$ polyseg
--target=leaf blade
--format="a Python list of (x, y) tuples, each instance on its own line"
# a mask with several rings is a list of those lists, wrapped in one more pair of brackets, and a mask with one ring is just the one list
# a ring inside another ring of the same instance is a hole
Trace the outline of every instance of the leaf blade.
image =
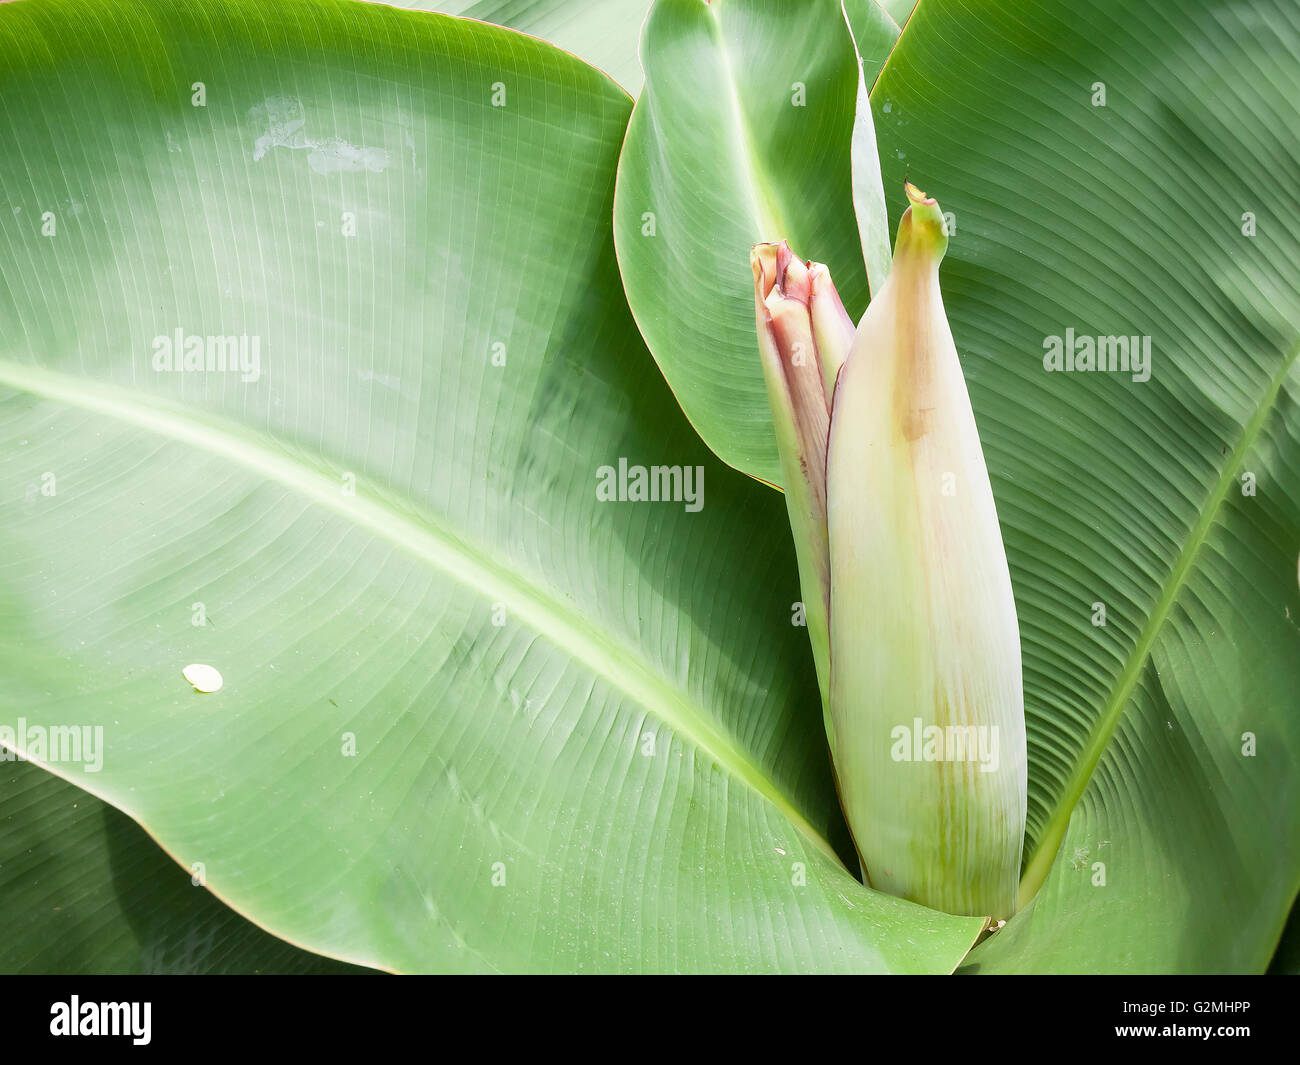
[[(605, 77), (545, 44), (483, 24), (362, 4), (186, 3), (23, 0), (0, 8), (0, 51), (6, 56), (3, 139), (25, 149), (0, 161), (10, 211), (0, 212), (3, 492), (22, 508), (5, 530), (3, 700), (39, 725), (102, 725), (106, 744), (103, 772), (50, 764), (144, 825), (181, 864), (205, 863), (210, 890), (235, 911), (314, 951), (393, 971), (950, 970), (978, 927), (867, 893), (820, 844), (841, 823), (826, 769), (809, 652), (788, 616), (795, 571), (776, 496), (718, 465), (682, 420), (626, 313), (607, 228), (628, 101)], [(598, 498), (599, 468), (621, 462), (703, 469), (706, 507)], [(184, 336), (261, 338), (259, 375), (155, 370), (153, 359), (178, 327)], [(189, 662), (220, 670), (222, 690), (199, 695), (180, 673)], [(57, 235), (41, 236), (39, 213), (55, 199)]]

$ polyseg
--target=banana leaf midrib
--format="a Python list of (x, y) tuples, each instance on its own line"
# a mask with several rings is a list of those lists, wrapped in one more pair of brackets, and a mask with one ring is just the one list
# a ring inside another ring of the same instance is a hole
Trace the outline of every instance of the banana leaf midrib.
[(727, 88), (727, 108), (731, 113), (734, 125), (735, 145), (744, 165), (741, 172), (742, 184), (750, 192), (754, 219), (754, 230), (762, 240), (775, 241), (792, 236), (775, 193), (767, 182), (737, 88), (737, 81), (718, 11), (712, 4), (705, 8), (710, 20), (710, 27), (715, 40), (724, 75), (723, 79)]
[(1260, 434), (1287, 379), (1300, 357), (1300, 340), (1296, 341), (1264, 394), (1235, 447), (1227, 457), (1195, 523), (1150, 612), (1147, 622), (1118, 676), (1111, 693), (1056, 802), (1055, 807), (1032, 851), (1026, 858), (1021, 880), (1019, 906), (1023, 909), (1038, 891), (1050, 871), (1074, 810), (1083, 795), (1092, 774), (1110, 742), (1144, 666), (1223, 505), (1240, 465)]
[[(228, 423), (137, 392), (0, 359), (0, 384), (50, 401), (92, 412), (221, 456), (294, 491), (352, 521), (467, 586), (482, 592), (489, 600), (507, 602), (513, 614), (691, 742), (721, 768), (772, 803), (814, 846), (841, 865), (833, 848), (761, 768), (732, 738), (713, 726), (688, 694), (658, 675), (626, 645), (602, 631), (500, 561), (477, 549), (422, 509), (417, 518), (360, 495), (345, 498), (334, 475), (268, 447)], [(415, 512), (415, 503), (404, 499), (403, 504)]]

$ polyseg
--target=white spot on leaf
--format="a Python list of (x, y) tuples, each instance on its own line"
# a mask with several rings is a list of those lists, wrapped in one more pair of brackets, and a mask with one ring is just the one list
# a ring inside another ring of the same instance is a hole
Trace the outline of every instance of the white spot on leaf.
[(216, 668), (205, 664), (190, 664), (183, 669), (183, 676), (198, 692), (209, 693), (219, 691), (222, 687), (224, 682), (221, 674)]

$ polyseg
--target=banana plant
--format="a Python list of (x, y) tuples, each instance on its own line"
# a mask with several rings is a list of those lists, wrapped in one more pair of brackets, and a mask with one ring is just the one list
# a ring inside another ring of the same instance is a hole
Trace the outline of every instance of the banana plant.
[[(1275, 131), (1296, 125), (1300, 20), (1289, 4), (954, 1), (698, 0), (520, 5), (291, 0), (6, 0), (0, 7), (0, 467), (5, 562), (0, 565), (0, 971), (1021, 972), (1257, 972), (1294, 964), (1277, 946), (1300, 883), (1294, 765), (1299, 761), (1300, 305), (1279, 267), (1300, 254), (1297, 147)], [(968, 793), (1004, 811), (942, 855), (924, 821), (954, 812), (876, 743), (940, 675), (999, 685), (1000, 787)], [(937, 497), (903, 452), (873, 447), (886, 382), (906, 376), (898, 314), (942, 293), (934, 394), (943, 460)], [(798, 379), (824, 406), (824, 506), (796, 480), (801, 420), (785, 423), (760, 307), (797, 330), (800, 295), (827, 314), (805, 324), (816, 376)], [(949, 537), (945, 569), (880, 500), (882, 483), (921, 506)], [(916, 637), (922, 592), (944, 606), (945, 643)], [(899, 272), (921, 216), (931, 243), (909, 287)], [(890, 671), (903, 647), (921, 647), (926, 662)], [(1096, 369), (1124, 339), (1127, 372)], [(941, 596), (933, 575), (970, 584)]]

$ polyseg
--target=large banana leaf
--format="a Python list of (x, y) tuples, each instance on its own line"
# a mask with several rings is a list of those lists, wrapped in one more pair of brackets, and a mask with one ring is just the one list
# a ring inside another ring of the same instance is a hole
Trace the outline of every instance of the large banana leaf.
[(896, 23), (901, 26), (905, 24), (911, 13), (916, 6), (918, 0), (880, 0), (881, 5)]
[(1268, 969), (1269, 974), (1280, 975), (1300, 975), (1300, 907), (1293, 906), (1292, 912), (1285, 928), (1280, 942)]
[(509, 27), (543, 39), (571, 52), (604, 71), (634, 97), (641, 91), (643, 76), (637, 54), (637, 42), (641, 25), (651, 0), (385, 0), (403, 7), (430, 10), (468, 17)]
[[(0, 495), (9, 502), (0, 567), (0, 725), (103, 727), (103, 767), (37, 759), (137, 820), (187, 870), (200, 863), (210, 892), (280, 937), (317, 952), (390, 970), (952, 970), (981, 926), (868, 892), (839, 863), (847, 844), (829, 776), (805, 631), (789, 624), (797, 591), (780, 498), (715, 462), (686, 423), (639, 339), (622, 297), (608, 221), (629, 99), (599, 73), (550, 46), (493, 26), (373, 5), (326, 2), (19, 0), (0, 9)], [(600, 468), (622, 461), (702, 469), (703, 504), (599, 500)], [(158, 370), (175, 330), (190, 338), (256, 337), (256, 372)], [(192, 662), (217, 667), (225, 686), (201, 695), (180, 674)]]
[[(766, 393), (754, 346), (753, 287), (747, 251), (754, 242), (788, 239), (795, 252), (828, 264), (844, 304), (857, 317), (867, 304), (868, 280), (853, 214), (853, 186), (850, 153), (859, 80), (855, 38), (870, 84), (897, 36), (897, 25), (869, 0), (804, 0), (657, 0), (646, 22), (640, 51), (648, 80), (632, 116), (620, 165), (614, 228), (627, 299), (648, 344), (687, 415), (706, 443), (725, 461), (772, 484), (780, 484), (779, 463)], [(875, 236), (887, 252), (887, 237), (882, 228)]]
[[(955, 231), (943, 274), (945, 297), (966, 370), (1010, 552), (1024, 647), (1031, 786), (1023, 893), (1034, 905), (972, 957), (980, 971), (1260, 971), (1267, 965), (1300, 882), (1300, 706), (1300, 599), (1296, 573), (1300, 541), (1300, 291), (1287, 279), (1300, 255), (1300, 11), (1292, 2), (1237, 5), (1219, 0), (970, 5), (922, 0), (872, 96), (887, 188), (899, 187), (907, 172), (955, 216)], [(1150, 337), (1150, 374), (1045, 371), (1046, 344), (1072, 328), (1077, 335)]]
[(367, 972), (292, 947), (234, 913), (199, 887), (128, 817), (56, 776), (24, 762), (0, 766), (0, 900), (4, 907), (4, 935), (0, 939), (0, 973), (324, 973)]
[[(921, 0), (872, 93), (875, 127), (894, 211), (908, 175), (951, 212), (952, 242), (941, 276), (1004, 526), (1022, 631), (1030, 747), (1030, 810), (1022, 914), (972, 955), (975, 971), (1258, 971), (1267, 964), (1300, 881), (1300, 712), (1300, 604), (1296, 575), (1300, 538), (1300, 292), (1290, 279), (1300, 248), (1300, 10), (1292, 3), (1060, 1), (1036, 4)], [(738, 317), (719, 316), (719, 336), (668, 350), (641, 324), (694, 423), (732, 426), (723, 455), (759, 456), (770, 435), (757, 365)], [(1151, 338), (1151, 379), (1131, 374), (1045, 371), (1045, 343), (1067, 334)], [(698, 228), (676, 254), (745, 261), (745, 238)], [(852, 232), (851, 211), (820, 203), (820, 227)], [(824, 259), (824, 248), (799, 230), (798, 253)], [(799, 139), (780, 129), (780, 147), (796, 156)], [(658, 87), (653, 68), (640, 110)], [(633, 308), (643, 279), (628, 277)]]

